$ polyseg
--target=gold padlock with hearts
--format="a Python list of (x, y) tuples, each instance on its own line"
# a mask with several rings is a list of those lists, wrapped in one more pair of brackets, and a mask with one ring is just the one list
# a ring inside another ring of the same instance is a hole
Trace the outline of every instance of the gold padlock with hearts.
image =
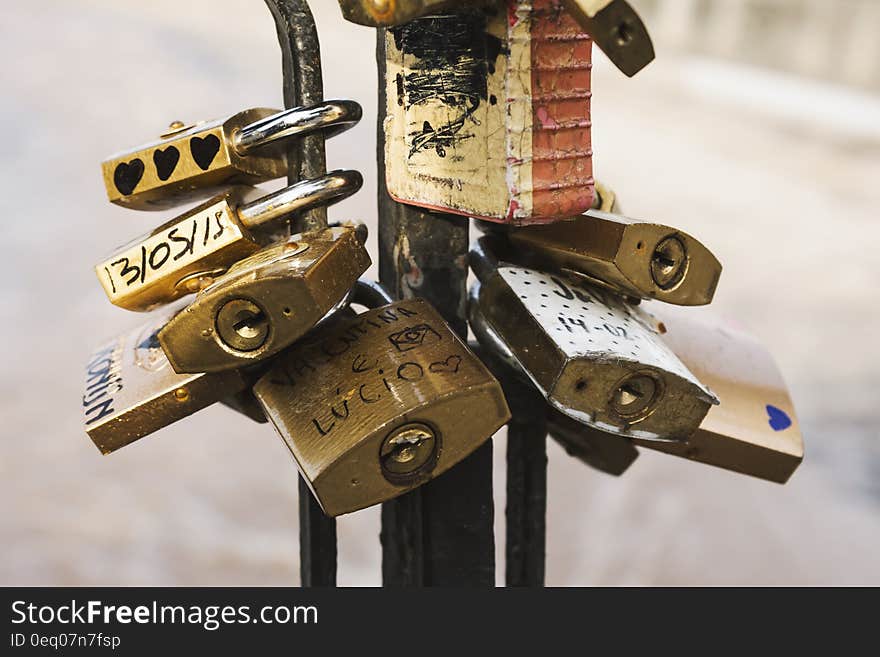
[(113, 155), (102, 163), (103, 178), (109, 200), (113, 203), (136, 210), (166, 210), (190, 201), (202, 200), (220, 191), (223, 186), (234, 184), (251, 185), (286, 176), (288, 172), (286, 157), (281, 147), (283, 140), (304, 136), (319, 131), (335, 134), (356, 124), (361, 119), (361, 107), (353, 101), (337, 100), (281, 111), (263, 108), (249, 109), (222, 119), (187, 126), (180, 122), (173, 123), (160, 139)]

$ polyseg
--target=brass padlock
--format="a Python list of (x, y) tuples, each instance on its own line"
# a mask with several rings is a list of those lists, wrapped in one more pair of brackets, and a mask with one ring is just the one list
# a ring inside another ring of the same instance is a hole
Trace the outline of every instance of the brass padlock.
[(173, 371), (159, 343), (157, 333), (174, 313), (164, 311), (143, 327), (108, 343), (93, 354), (88, 362), (83, 400), (85, 430), (102, 453), (107, 454), (223, 399), (244, 390), (253, 383), (253, 377), (241, 371), (233, 370), (218, 373), (178, 374)]
[[(638, 451), (632, 442), (618, 435), (600, 431), (584, 425), (578, 421), (552, 408), (548, 408), (547, 421), (548, 434), (565, 449), (569, 456), (576, 458), (587, 465), (602, 472), (616, 476), (622, 475), (638, 459)], [(679, 443), (662, 442), (663, 445)]]
[(509, 0), (506, 11), (472, 11), (420, 18), (387, 32), (385, 41), (386, 79), (385, 161), (387, 190), (395, 200), (412, 205), (509, 224), (543, 223), (582, 213), (592, 206), (593, 196), (590, 101), (592, 39), (553, 1)]
[(499, 383), (428, 302), (416, 299), (383, 306), (342, 322), (285, 351), (254, 387), (254, 393), (293, 455), (302, 474), (327, 515), (336, 516), (380, 503), (406, 492), (443, 473), (473, 451), (509, 420), (509, 411)]
[(565, 281), (556, 276), (496, 261), (482, 239), (471, 253), (471, 263), (481, 283), (471, 290), (470, 319), (475, 334), (488, 349), (502, 348), (508, 351), (554, 408), (586, 424), (626, 436), (636, 436), (650, 440), (683, 440), (693, 433), (717, 398), (666, 346), (646, 314), (635, 305), (597, 289)]
[(721, 264), (703, 244), (685, 232), (659, 224), (640, 221), (592, 209), (575, 218), (547, 225), (510, 228), (493, 235), (492, 248), (504, 260), (547, 271), (559, 272), (632, 298), (652, 298), (678, 305), (705, 305), (711, 302), (721, 274)]
[(275, 354), (305, 334), (347, 295), (372, 262), (354, 226), (340, 226), (292, 236), (289, 241), (270, 246), (235, 264), (212, 284), (198, 293), (193, 303), (169, 321), (159, 333), (159, 340), (174, 370), (180, 373), (220, 371), (255, 363)]
[(207, 198), (229, 184), (252, 185), (288, 175), (286, 158), (279, 145), (282, 140), (306, 135), (321, 130), (335, 134), (356, 124), (361, 118), (361, 107), (353, 101), (335, 99), (312, 106), (281, 111), (263, 108), (246, 110), (223, 119), (186, 126), (177, 121), (156, 141), (113, 155), (101, 164), (109, 201), (136, 210), (163, 210), (191, 201)]
[(96, 273), (110, 301), (116, 305), (130, 310), (143, 311), (199, 291), (225, 272), (232, 264), (256, 252), (272, 240), (268, 230), (290, 214), (314, 207), (332, 204), (357, 192), (362, 184), (362, 177), (357, 171), (335, 171), (316, 179), (300, 181), (291, 186), (259, 199), (245, 202), (260, 192), (252, 188), (234, 187), (205, 203), (164, 224), (155, 230), (123, 247), (95, 267)]
[[(539, 6), (543, 4), (558, 10), (564, 7), (594, 39), (597, 44), (615, 65), (628, 76), (633, 76), (654, 59), (653, 45), (647, 30), (637, 13), (625, 0), (557, 0), (551, 3), (533, 0), (532, 5)], [(502, 4), (497, 0), (339, 0), (344, 17), (351, 22), (374, 27), (388, 27), (400, 25), (431, 13), (447, 10), (473, 8)]]
[(634, 439), (636, 445), (779, 483), (785, 483), (804, 459), (803, 440), (793, 404), (784, 381), (770, 353), (753, 336), (702, 313), (697, 316), (654, 304), (651, 308), (663, 327), (665, 342), (698, 378), (711, 387), (721, 402), (710, 410), (697, 431), (684, 442), (672, 444)]
[(655, 57), (652, 41), (645, 25), (637, 13), (626, 0), (564, 0), (565, 7), (585, 30), (590, 34), (596, 44), (622, 73), (630, 77), (635, 75), (652, 61)]

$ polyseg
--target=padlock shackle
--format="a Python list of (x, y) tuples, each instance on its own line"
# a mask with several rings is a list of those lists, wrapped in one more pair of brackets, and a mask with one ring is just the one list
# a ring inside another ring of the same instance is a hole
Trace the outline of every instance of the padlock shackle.
[(490, 248), (493, 238), (489, 235), (484, 235), (472, 246), (468, 256), (470, 266), (478, 280), (485, 282), (494, 274), (498, 267), (498, 260)]
[(370, 309), (374, 309), (394, 302), (394, 298), (382, 284), (370, 279), (362, 278), (357, 281), (352, 299), (352, 303), (358, 304)]
[(325, 138), (332, 137), (356, 125), (362, 119), (362, 108), (357, 102), (349, 100), (331, 100), (305, 107), (295, 107), (261, 119), (242, 128), (233, 135), (233, 146), (238, 155), (246, 155), (255, 150), (283, 139), (301, 137), (321, 131)]
[(506, 365), (519, 377), (526, 381), (530, 381), (530, 377), (517, 360), (511, 350), (485, 318), (480, 308), (479, 298), (481, 286), (480, 282), (474, 282), (468, 293), (468, 317), (470, 326), (479, 343), (490, 355)]
[(355, 194), (363, 185), (363, 178), (359, 172), (351, 170), (336, 170), (318, 178), (300, 181), (279, 191), (242, 206), (238, 210), (239, 221), (247, 228), (258, 227), (290, 214), (318, 207), (326, 207)]

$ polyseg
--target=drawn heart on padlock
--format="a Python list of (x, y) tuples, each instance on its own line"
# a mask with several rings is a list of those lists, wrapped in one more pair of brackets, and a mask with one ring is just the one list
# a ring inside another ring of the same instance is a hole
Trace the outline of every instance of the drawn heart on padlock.
[(445, 372), (452, 373), (457, 373), (462, 362), (461, 356), (456, 355), (452, 355), (445, 360), (432, 363), (429, 367), (429, 371), (433, 373), (441, 373)]
[(781, 431), (786, 429), (792, 425), (792, 421), (788, 415), (782, 410), (772, 405), (767, 404), (766, 407), (766, 411), (768, 415), (770, 427), (775, 431)]
[(114, 183), (117, 189), (124, 195), (128, 195), (132, 193), (142, 178), (145, 169), (143, 161), (139, 157), (127, 163), (119, 163), (114, 172)]
[(153, 153), (153, 159), (156, 169), (158, 178), (162, 181), (166, 181), (170, 177), (177, 165), (180, 157), (179, 151), (175, 146), (170, 146), (164, 150), (158, 149)]
[(194, 160), (199, 167), (203, 170), (207, 170), (210, 166), (220, 147), (220, 140), (216, 135), (210, 134), (203, 138), (199, 137), (194, 137), (190, 139), (190, 149)]

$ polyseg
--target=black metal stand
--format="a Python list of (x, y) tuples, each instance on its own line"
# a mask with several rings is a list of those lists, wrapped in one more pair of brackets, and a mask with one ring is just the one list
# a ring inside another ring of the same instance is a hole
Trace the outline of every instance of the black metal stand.
[[(384, 586), (401, 587), (444, 586), (492, 587), (495, 579), (492, 444), (491, 440), (449, 472), (414, 491), (383, 505), (381, 539), (383, 551), (382, 572)], [(461, 216), (428, 212), (392, 201), (385, 188), (384, 144), (385, 86), (384, 31), (378, 30), (377, 51), (379, 78), (378, 166), (379, 248), (380, 281), (398, 298), (421, 297), (431, 302), (461, 337), (467, 338), (466, 295), (469, 220)], [(510, 376), (501, 376), (514, 416), (508, 427), (508, 453), (506, 578), (507, 586), (542, 586), (544, 579), (546, 490), (546, 424), (543, 414), (543, 402), (529, 385)], [(265, 0), (274, 18), (282, 52), (285, 107), (310, 105), (323, 99), (319, 44), (315, 25), (306, 0)], [(305, 586), (335, 586), (337, 567), (336, 522), (323, 513), (303, 479), (299, 481), (301, 585)], [(326, 169), (324, 138), (320, 133), (295, 142), (288, 152), (289, 182), (322, 175)], [(319, 228), (328, 224), (325, 207), (308, 211), (292, 228), (297, 231)]]
[[(494, 512), (492, 492), (492, 442), (488, 442), (444, 475), (412, 492), (383, 505), (381, 539), (383, 550), (383, 585), (398, 587), (442, 586), (494, 587)], [(385, 84), (384, 31), (378, 30), (377, 61), (379, 73), (378, 169), (379, 245), (380, 281), (398, 298), (421, 297), (432, 303), (460, 336), (467, 336), (466, 299), (468, 236), (468, 220), (462, 217), (428, 212), (395, 202), (388, 196), (385, 186), (384, 146)]]
[[(283, 85), (283, 99), (286, 108), (314, 104), (323, 100), (323, 89), (319, 42), (313, 17), (306, 0), (264, 0), (275, 21), (282, 57)], [(336, 520), (326, 516), (311, 493), (305, 481), (300, 476), (299, 486), (300, 561), (301, 585), (307, 587), (336, 586), (337, 560)], [(318, 133), (293, 142), (288, 150), (288, 180), (291, 184), (301, 179), (322, 176), (326, 170), (324, 136)], [(327, 210), (323, 207), (307, 211), (292, 228), (296, 231), (316, 229), (327, 226)]]
[(509, 377), (502, 379), (506, 396), (513, 416), (508, 424), (507, 467), (506, 544), (506, 586), (511, 587), (544, 587), (545, 565), (547, 465), (546, 445), (547, 427), (544, 412), (545, 402), (538, 392), (526, 383)]

